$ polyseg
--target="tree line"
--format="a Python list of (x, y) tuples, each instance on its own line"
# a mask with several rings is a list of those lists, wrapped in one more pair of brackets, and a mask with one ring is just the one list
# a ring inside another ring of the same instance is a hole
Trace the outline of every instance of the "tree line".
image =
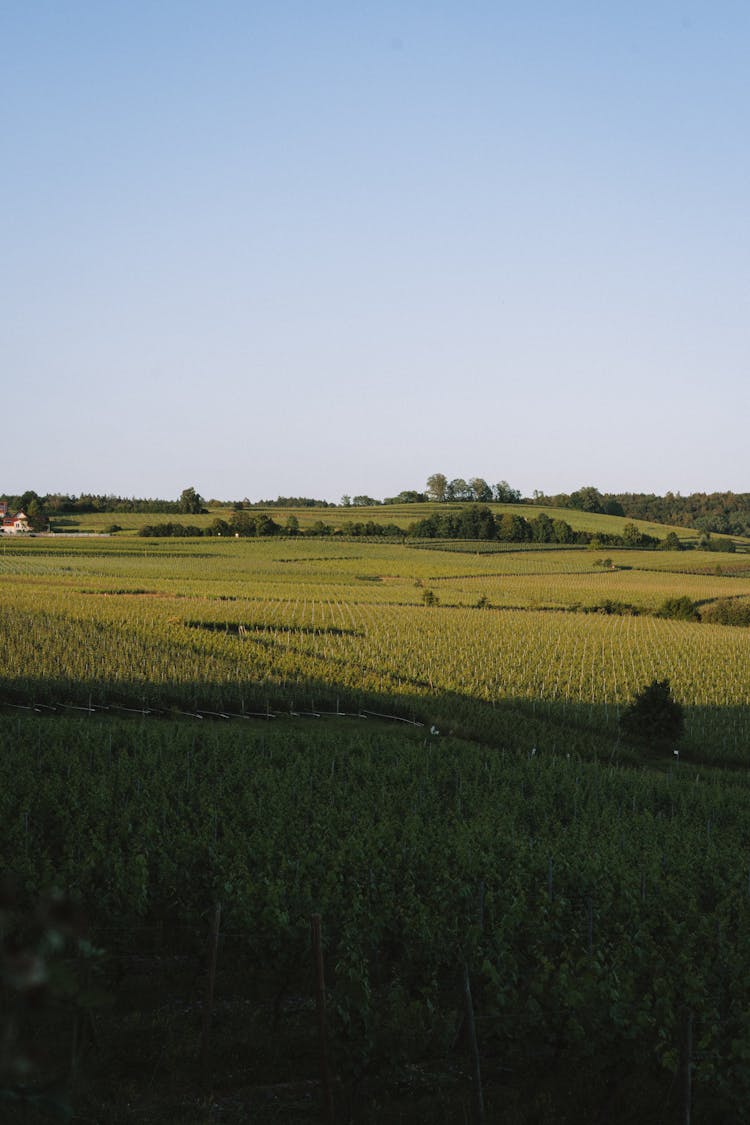
[(750, 535), (750, 493), (695, 493), (685, 496), (669, 491), (663, 496), (638, 493), (601, 493), (595, 486), (587, 486), (569, 494), (547, 495), (538, 491), (534, 492), (532, 502), (596, 513), (625, 516), (629, 518), (693, 528), (704, 533), (724, 535)]
[(543, 505), (693, 528), (705, 534), (750, 536), (750, 493), (693, 493), (687, 496), (669, 492), (664, 496), (638, 493), (603, 493), (589, 484), (572, 492), (549, 495), (537, 490), (527, 499), (505, 480), (492, 484), (479, 477), (449, 479), (444, 473), (433, 473), (427, 479), (424, 490), (408, 489), (381, 500), (365, 494), (342, 496), (339, 503), (303, 496), (279, 496), (274, 500), (252, 501), (247, 498), (234, 501), (204, 500), (194, 487), (185, 488), (177, 499), (124, 497), (112, 494), (83, 493), (79, 495), (56, 493), (41, 495), (31, 489), (17, 495), (3, 495), (11, 511), (24, 510), (36, 530), (43, 530), (57, 516), (103, 513), (140, 513), (172, 515), (188, 515), (204, 513), (210, 508), (225, 508), (236, 511), (257, 508), (355, 508), (433, 502), (439, 503), (484, 504), (490, 503)]
[(623, 547), (680, 550), (685, 546), (672, 531), (663, 540), (643, 532), (633, 523), (626, 523), (619, 534), (575, 530), (566, 520), (552, 518), (543, 512), (531, 520), (516, 512), (495, 515), (487, 505), (469, 504), (458, 511), (436, 512), (403, 528), (393, 523), (347, 520), (338, 525), (319, 520), (302, 529), (295, 514), (290, 514), (282, 525), (264, 512), (252, 513), (246, 509), (236, 510), (228, 519), (216, 518), (207, 528), (172, 521), (142, 527), (138, 534), (143, 537), (206, 536), (244, 537), (291, 536), (326, 537), (334, 536), (397, 539), (448, 539), (526, 543)]
[[(469, 505), (459, 512), (435, 513), (411, 525), (408, 533), (417, 538), (496, 540), (506, 542), (572, 545), (617, 546), (652, 548), (666, 542), (644, 533), (634, 524), (626, 524), (620, 534), (576, 530), (565, 520), (552, 518), (543, 512), (534, 518), (528, 519), (517, 512), (494, 515), (486, 505)], [(674, 532), (668, 544), (672, 549), (680, 549), (681, 544)]]

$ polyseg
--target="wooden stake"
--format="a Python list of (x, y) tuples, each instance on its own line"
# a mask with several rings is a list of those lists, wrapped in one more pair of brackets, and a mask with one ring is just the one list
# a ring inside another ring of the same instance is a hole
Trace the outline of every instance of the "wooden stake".
[(588, 955), (591, 956), (593, 951), (593, 901), (590, 895), (587, 899), (587, 911), (588, 933)]
[(484, 1125), (485, 1119), (483, 1094), (473, 1001), (472, 998), (468, 965), (464, 960), (463, 967), (463, 986), (466, 1022), (467, 1026), (472, 1057), (475, 1115), (477, 1125)]
[(210, 1029), (213, 1010), (218, 946), (221, 916), (221, 904), (216, 902), (209, 940), (206, 990), (203, 1013), (201, 1045), (201, 1067), (204, 1085), (208, 1085), (210, 1077), (208, 1063)]
[(328, 1061), (326, 1023), (326, 995), (322, 946), (321, 914), (312, 914), (311, 919), (311, 933), (313, 954), (316, 976), (316, 1002), (318, 1022), (320, 1072), (326, 1120), (332, 1125), (334, 1121), (334, 1109), (330, 1071)]
[(692, 1083), (693, 1019), (693, 1012), (688, 1009), (685, 1013), (685, 1021), (680, 1053), (680, 1069), (682, 1102), (681, 1125), (691, 1125)]

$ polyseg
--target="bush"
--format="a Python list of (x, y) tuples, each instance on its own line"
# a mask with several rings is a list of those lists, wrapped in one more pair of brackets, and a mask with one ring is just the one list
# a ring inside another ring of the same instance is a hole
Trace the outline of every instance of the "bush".
[(711, 603), (703, 608), (701, 614), (701, 619), (706, 622), (726, 625), (745, 626), (750, 626), (750, 602), (737, 600), (732, 598), (724, 598)]
[(701, 615), (698, 610), (697, 605), (687, 596), (675, 597), (666, 599), (662, 604), (658, 612), (658, 616), (666, 618), (689, 621), (697, 621), (701, 620)]
[(611, 599), (605, 599), (603, 602), (589, 607), (585, 607), (583, 613), (597, 613), (605, 615), (622, 615), (637, 616), (639, 612), (637, 607), (629, 603)]
[(620, 718), (620, 726), (625, 735), (655, 744), (670, 743), (678, 741), (684, 733), (684, 715), (682, 706), (672, 698), (669, 680), (660, 681), (654, 680), (634, 697), (633, 701)]
[(700, 549), (708, 551), (734, 553), (736, 552), (736, 545), (731, 539), (722, 537), (714, 539), (707, 537), (701, 540), (700, 545)]

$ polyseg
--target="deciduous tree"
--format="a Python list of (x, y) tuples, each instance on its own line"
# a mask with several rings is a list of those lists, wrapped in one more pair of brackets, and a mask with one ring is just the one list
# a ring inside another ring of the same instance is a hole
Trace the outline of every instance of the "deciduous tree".
[(446, 498), (446, 493), (448, 484), (447, 477), (441, 473), (434, 473), (426, 480), (426, 490), (430, 499), (436, 502), (444, 502)]
[(196, 491), (194, 487), (190, 487), (183, 490), (180, 496), (179, 503), (179, 512), (186, 514), (199, 514), (205, 510), (203, 498)]

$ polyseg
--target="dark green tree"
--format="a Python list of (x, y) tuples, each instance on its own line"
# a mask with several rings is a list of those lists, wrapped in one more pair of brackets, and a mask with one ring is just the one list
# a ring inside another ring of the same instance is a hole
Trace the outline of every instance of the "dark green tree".
[(491, 511), (487, 506), (471, 504), (465, 507), (457, 518), (456, 532), (459, 538), (468, 539), (478, 539), (487, 540), (496, 538), (496, 524)]
[(202, 498), (192, 486), (183, 490), (180, 496), (179, 503), (179, 512), (186, 514), (199, 514), (204, 511), (204, 502)]
[(558, 543), (571, 543), (575, 541), (575, 534), (571, 526), (564, 520), (558, 519), (553, 521), (553, 533), (554, 541)]
[(428, 495), (415, 490), (404, 490), (396, 496), (384, 498), (383, 504), (396, 504), (419, 503), (425, 503), (428, 499)]
[(592, 486), (586, 486), (574, 492), (570, 495), (570, 506), (577, 509), (588, 512), (599, 513), (603, 512), (603, 498), (598, 489)]
[(658, 613), (660, 617), (689, 621), (700, 621), (700, 614), (697, 604), (687, 595), (667, 598), (660, 607)]
[(522, 498), (520, 491), (511, 487), (507, 481), (503, 480), (493, 486), (493, 497), (496, 502), (503, 503), (520, 503)]
[(229, 521), (230, 532), (241, 537), (255, 536), (257, 531), (257, 525), (255, 517), (247, 511), (243, 509), (241, 510), (235, 510), (232, 514)]
[(532, 540), (536, 542), (550, 542), (554, 541), (555, 535), (553, 522), (547, 514), (543, 512), (535, 519), (530, 521), (531, 532)]
[(270, 516), (265, 513), (260, 513), (256, 518), (257, 536), (268, 536), (278, 534), (282, 529)]
[(49, 520), (45, 510), (44, 503), (38, 498), (33, 498), (24, 510), (29, 520), (30, 525), (34, 531), (41, 531), (47, 528)]
[(504, 513), (497, 522), (497, 538), (503, 541), (523, 542), (528, 538), (530, 531), (527, 521), (522, 517), (516, 514)]
[(484, 478), (474, 477), (469, 482), (469, 487), (471, 491), (472, 497), (476, 502), (485, 503), (493, 500), (493, 490)]
[(623, 526), (622, 533), (623, 541), (625, 545), (634, 547), (643, 543), (643, 536), (636, 524), (632, 522), (628, 522)]
[(618, 500), (609, 498), (604, 500), (602, 507), (604, 514), (619, 516), (625, 516), (626, 514), (622, 505)]
[(465, 479), (461, 478), (455, 478), (447, 484), (445, 498), (450, 501), (466, 501), (472, 498), (471, 490)]

